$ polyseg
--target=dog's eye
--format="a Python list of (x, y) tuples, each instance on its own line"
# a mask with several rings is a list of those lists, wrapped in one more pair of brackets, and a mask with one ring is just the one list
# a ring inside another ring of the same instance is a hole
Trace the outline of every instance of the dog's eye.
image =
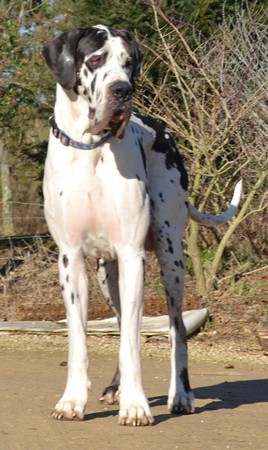
[(125, 66), (126, 69), (132, 69), (133, 65), (133, 61), (129, 59), (129, 60), (126, 61)]
[(90, 62), (93, 67), (94, 67), (98, 66), (101, 62), (101, 56), (97, 56), (99, 57), (94, 57), (90, 59)]

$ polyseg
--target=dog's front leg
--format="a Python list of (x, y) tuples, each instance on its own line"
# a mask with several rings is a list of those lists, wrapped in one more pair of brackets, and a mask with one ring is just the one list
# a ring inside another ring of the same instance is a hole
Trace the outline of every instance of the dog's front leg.
[(87, 313), (88, 297), (88, 282), (84, 258), (81, 249), (61, 252), (59, 256), (59, 268), (61, 288), (63, 293), (68, 324), (69, 345), (68, 368), (68, 376), (65, 390), (63, 396), (57, 404), (53, 413), (53, 417), (57, 419), (83, 419), (88, 396), (89, 379), (88, 376), (88, 355), (86, 341)]
[(119, 265), (119, 283), (121, 306), (121, 335), (119, 356), (120, 378), (120, 400), (119, 423), (122, 425), (131, 425), (136, 426), (152, 424), (153, 420), (148, 403), (143, 390), (141, 375), (140, 346), (140, 333), (143, 308), (144, 263), (144, 251), (133, 251), (133, 249), (123, 253), (118, 257)]

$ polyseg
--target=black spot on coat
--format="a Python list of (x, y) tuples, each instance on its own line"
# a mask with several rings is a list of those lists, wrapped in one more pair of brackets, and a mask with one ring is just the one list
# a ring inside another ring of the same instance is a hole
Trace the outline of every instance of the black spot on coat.
[(66, 269), (67, 267), (69, 262), (68, 258), (66, 254), (64, 254), (63, 257), (63, 264)]
[(188, 188), (188, 177), (187, 172), (184, 166), (183, 159), (180, 153), (172, 136), (169, 133), (169, 137), (167, 140), (166, 137), (167, 131), (163, 125), (150, 117), (143, 116), (137, 115), (142, 121), (146, 125), (150, 127), (156, 131), (156, 137), (155, 142), (153, 146), (153, 150), (157, 152), (165, 154), (165, 159), (166, 167), (169, 171), (172, 168), (176, 168), (180, 172), (181, 178), (181, 185), (185, 192)]

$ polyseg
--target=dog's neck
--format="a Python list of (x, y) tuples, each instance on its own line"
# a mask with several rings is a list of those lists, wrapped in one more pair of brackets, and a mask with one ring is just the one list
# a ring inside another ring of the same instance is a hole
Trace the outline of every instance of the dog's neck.
[(58, 127), (66, 133), (71, 139), (87, 144), (94, 142), (98, 142), (103, 136), (98, 136), (92, 135), (89, 131), (92, 125), (89, 115), (89, 103), (87, 99), (75, 93), (74, 90), (66, 90), (59, 84), (57, 84), (57, 93), (56, 97), (57, 99), (54, 110), (55, 118)]

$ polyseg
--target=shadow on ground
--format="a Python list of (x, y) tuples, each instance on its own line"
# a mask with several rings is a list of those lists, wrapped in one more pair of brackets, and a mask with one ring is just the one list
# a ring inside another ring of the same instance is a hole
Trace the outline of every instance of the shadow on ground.
[[(225, 382), (209, 386), (194, 388), (195, 399), (204, 399), (209, 401), (204, 406), (196, 407), (195, 414), (200, 414), (207, 411), (213, 411), (227, 409), (235, 409), (243, 405), (259, 403), (268, 403), (268, 379), (260, 379), (256, 380), (248, 380)], [(151, 397), (149, 401), (151, 408), (158, 406), (162, 406), (167, 404), (167, 396), (160, 396), (156, 397)], [(155, 425), (170, 419), (176, 415), (172, 414), (162, 414), (155, 417)]]

